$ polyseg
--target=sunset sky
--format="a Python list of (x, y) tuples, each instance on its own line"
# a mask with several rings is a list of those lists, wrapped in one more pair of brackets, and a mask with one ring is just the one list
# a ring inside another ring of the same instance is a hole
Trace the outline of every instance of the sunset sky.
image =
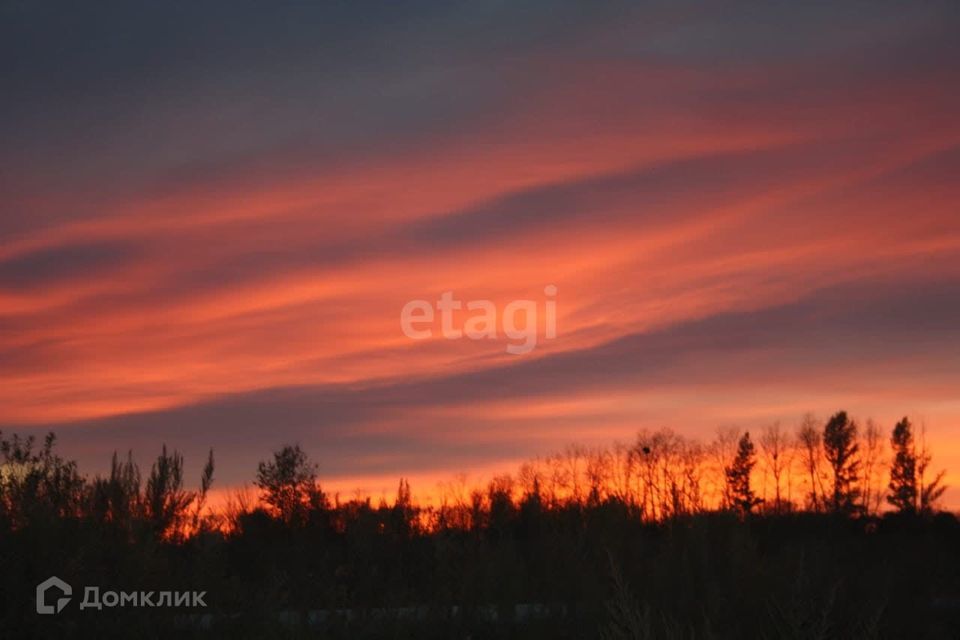
[[(0, 430), (60, 436), (62, 451), (90, 473), (105, 469), (112, 451), (132, 449), (143, 467), (164, 443), (183, 451), (193, 483), (209, 446), (215, 448), (219, 488), (251, 482), (258, 461), (286, 442), (301, 442), (331, 487), (392, 491), (401, 474), (421, 488), (466, 470), (476, 478), (573, 444), (607, 444), (659, 426), (707, 440), (723, 425), (756, 430), (777, 420), (791, 429), (808, 410), (824, 420), (839, 408), (889, 429), (902, 414), (925, 424), (936, 467), (948, 469), (948, 483), (960, 486), (960, 13), (957, 2), (899, 3), (715, 3), (320, 2), (259, 7), (253, 3), (54, 3), (13, 1), (0, 4)], [(557, 286), (558, 335), (522, 356), (506, 353), (507, 340), (412, 340), (401, 332), (400, 311), (410, 299), (436, 300), (447, 290), (461, 301), (532, 299), (543, 310), (546, 285)], [(947, 504), (960, 508), (960, 488), (949, 489)]]

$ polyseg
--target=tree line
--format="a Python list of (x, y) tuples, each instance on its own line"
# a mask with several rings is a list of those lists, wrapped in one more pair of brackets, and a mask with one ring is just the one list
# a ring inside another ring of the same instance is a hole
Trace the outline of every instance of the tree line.
[[(509, 637), (577, 638), (856, 637), (945, 637), (960, 624), (960, 608), (950, 609), (950, 594), (960, 593), (960, 522), (937, 507), (944, 490), (942, 473), (934, 473), (922, 429), (903, 418), (886, 435), (871, 421), (861, 427), (842, 411), (821, 423), (807, 415), (793, 430), (775, 424), (754, 433), (723, 428), (707, 443), (665, 429), (639, 432), (634, 441), (603, 448), (570, 447), (478, 485), (461, 476), (444, 485), (435, 504), (419, 504), (407, 480), (401, 480), (392, 499), (331, 495), (322, 489), (319, 468), (298, 444), (284, 445), (257, 465), (253, 489), (237, 492), (221, 506), (209, 506), (216, 460), (210, 451), (196, 487), (187, 489), (182, 455), (165, 447), (143, 473), (130, 454), (113, 456), (107, 471), (89, 478), (57, 452), (53, 435), (42, 440), (0, 435), (0, 634), (11, 637), (78, 637), (80, 628), (91, 637), (156, 637), (160, 628), (188, 636), (175, 612), (142, 609), (39, 617), (32, 610), (33, 587), (53, 574), (75, 585), (99, 585), (104, 589), (206, 591), (213, 628), (233, 637)], [(516, 611), (547, 611), (543, 619), (516, 622)], [(279, 620), (297, 620), (296, 634), (277, 626)], [(417, 617), (389, 616), (414, 610)]]
[[(516, 503), (532, 500), (549, 509), (569, 504), (596, 505), (613, 500), (639, 520), (654, 522), (715, 510), (733, 510), (743, 515), (806, 512), (874, 516), (885, 509), (904, 515), (932, 515), (944, 494), (944, 471), (931, 474), (932, 455), (907, 416), (895, 424), (886, 444), (878, 426), (870, 419), (863, 429), (844, 411), (838, 411), (821, 426), (808, 414), (792, 432), (775, 423), (763, 429), (755, 441), (750, 432), (719, 428), (716, 438), (705, 444), (667, 429), (640, 432), (632, 444), (616, 443), (610, 448), (569, 447), (560, 453), (524, 463), (515, 474), (496, 475), (485, 487), (469, 487), (464, 476), (443, 485), (439, 506), (416, 507), (408, 481), (401, 479), (392, 508), (405, 512), (410, 526), (469, 528), (473, 521), (503, 502)], [(255, 499), (238, 491), (220, 510), (205, 509), (214, 474), (214, 452), (210, 450), (197, 490), (184, 489), (183, 455), (164, 446), (144, 481), (131, 453), (123, 458), (114, 453), (108, 473), (89, 479), (81, 474), (75, 461), (66, 461), (54, 451), (55, 435), (49, 434), (39, 445), (33, 437), (0, 437), (0, 524), (13, 529), (35, 518), (86, 518), (172, 541), (211, 528), (226, 530), (236, 526), (241, 515), (257, 509), (289, 525), (309, 518), (312, 513), (350, 506), (322, 490), (317, 466), (299, 445), (286, 445), (258, 465), (255, 484), (259, 492)]]
[[(787, 496), (792, 493), (792, 473), (795, 469), (794, 460), (799, 457), (801, 466), (809, 475), (805, 500), (807, 509), (818, 511), (823, 509), (848, 515), (875, 514), (880, 510), (881, 497), (891, 509), (900, 514), (933, 514), (946, 489), (943, 470), (931, 478), (929, 472), (932, 457), (924, 441), (918, 446), (915, 440), (914, 428), (908, 417), (901, 418), (893, 428), (889, 441), (892, 458), (887, 462), (878, 426), (870, 420), (863, 434), (845, 411), (839, 411), (828, 420), (821, 430), (817, 430), (814, 419), (805, 418), (792, 439), (776, 424), (764, 430), (759, 442), (766, 471), (771, 475), (773, 484), (773, 502), (769, 508), (776, 513), (796, 508), (790, 499), (784, 500), (781, 488), (786, 476)], [(737, 451), (732, 464), (724, 468), (726, 483), (725, 503), (747, 514), (768, 500), (758, 496), (750, 483), (757, 462), (756, 447), (746, 431), (738, 440)], [(888, 479), (885, 491), (875, 484), (885, 467)]]

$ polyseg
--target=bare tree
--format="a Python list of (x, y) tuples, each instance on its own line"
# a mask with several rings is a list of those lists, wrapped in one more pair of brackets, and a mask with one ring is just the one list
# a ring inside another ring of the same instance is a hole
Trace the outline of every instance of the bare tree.
[(789, 434), (782, 429), (780, 423), (778, 422), (765, 428), (759, 440), (765, 468), (771, 473), (774, 481), (774, 510), (777, 514), (781, 513), (783, 502), (781, 492), (783, 474), (790, 464), (790, 451)]
[(925, 423), (921, 422), (920, 440), (916, 463), (918, 487), (918, 511), (922, 514), (930, 514), (935, 510), (947, 487), (942, 483), (946, 472), (942, 469), (928, 482), (927, 473), (932, 457), (926, 445), (926, 430)]
[(608, 497), (609, 493), (612, 474), (610, 452), (602, 448), (591, 449), (586, 454), (586, 477), (588, 485), (588, 503), (592, 505), (598, 505)]
[(686, 513), (695, 513), (701, 511), (704, 507), (703, 482), (703, 471), (705, 456), (704, 447), (698, 442), (690, 440), (684, 440), (681, 455), (681, 460), (684, 488), (684, 504)]
[(587, 451), (583, 446), (577, 445), (570, 445), (565, 449), (563, 458), (569, 480), (570, 497), (574, 502), (578, 503), (582, 502), (583, 495), (582, 488), (582, 477), (585, 465), (584, 461), (587, 455)]
[(611, 489), (615, 497), (624, 503), (632, 506), (636, 502), (633, 492), (633, 485), (638, 463), (638, 458), (634, 449), (619, 441), (614, 443), (611, 455)]
[(469, 505), (470, 493), (467, 474), (462, 472), (455, 475), (451, 482), (439, 483), (441, 500), (437, 515), (437, 521), (443, 527), (464, 530), (470, 528), (470, 510)]
[(548, 499), (552, 506), (558, 506), (566, 495), (572, 492), (572, 484), (570, 468), (566, 463), (564, 456), (557, 454), (548, 457), (545, 462), (548, 471), (547, 480), (547, 493)]
[(883, 463), (884, 441), (881, 429), (872, 419), (867, 419), (861, 441), (861, 465), (862, 475), (860, 484), (862, 488), (862, 507), (865, 513), (872, 514), (878, 512), (883, 497), (879, 479), (881, 478), (880, 468)]
[(809, 483), (808, 502), (811, 509), (818, 513), (821, 509), (822, 484), (821, 473), (821, 436), (816, 419), (813, 415), (808, 413), (803, 418), (798, 428), (796, 437), (803, 464)]
[(528, 495), (539, 494), (544, 483), (545, 479), (539, 459), (523, 463), (518, 471), (517, 478), (517, 483), (523, 495)]
[(660, 454), (658, 443), (654, 441), (654, 436), (645, 430), (638, 434), (634, 449), (640, 466), (638, 476), (641, 486), (639, 493), (642, 517), (653, 521), (657, 518), (656, 505), (658, 504), (657, 459)]

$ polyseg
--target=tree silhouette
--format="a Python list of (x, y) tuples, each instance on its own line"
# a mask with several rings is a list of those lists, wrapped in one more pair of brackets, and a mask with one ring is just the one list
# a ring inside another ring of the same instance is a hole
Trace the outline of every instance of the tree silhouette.
[(824, 455), (831, 468), (833, 484), (830, 505), (833, 512), (850, 514), (858, 510), (858, 502), (859, 491), (855, 485), (857, 481), (859, 466), (856, 422), (850, 420), (845, 411), (838, 411), (825, 425), (823, 435)]
[(817, 428), (815, 419), (809, 412), (804, 417), (797, 431), (797, 441), (803, 460), (804, 468), (809, 478), (810, 488), (808, 496), (809, 505), (815, 513), (821, 510), (821, 499), (822, 494), (821, 477), (821, 455), (822, 439), (821, 434)]
[(888, 503), (894, 507), (900, 514), (912, 514), (916, 512), (918, 493), (917, 488), (916, 465), (916, 454), (911, 422), (905, 417), (895, 425), (891, 437), (891, 447), (894, 453), (890, 471), (889, 493), (886, 498)]
[(749, 514), (755, 506), (761, 503), (762, 499), (757, 498), (751, 489), (750, 478), (752, 470), (756, 463), (755, 449), (748, 432), (744, 432), (738, 443), (737, 453), (731, 465), (725, 468), (725, 474), (728, 491), (732, 504), (743, 514)]
[(921, 514), (928, 515), (932, 513), (940, 499), (946, 490), (943, 480), (946, 472), (942, 469), (931, 481), (927, 481), (927, 470), (932, 461), (932, 457), (927, 448), (925, 438), (925, 429), (922, 424), (920, 438), (921, 442), (916, 463), (919, 499), (918, 509)]
[(417, 513), (413, 500), (409, 483), (406, 479), (401, 478), (394, 503), (391, 509), (391, 528), (394, 533), (402, 538), (409, 537), (414, 530)]
[(882, 473), (878, 473), (881, 466), (884, 446), (884, 439), (881, 429), (872, 419), (868, 419), (863, 433), (861, 454), (861, 471), (862, 507), (867, 514), (874, 514), (878, 511), (883, 500), (882, 477)]
[(760, 447), (767, 461), (766, 465), (774, 479), (774, 511), (780, 514), (783, 504), (781, 489), (782, 474), (789, 468), (791, 461), (790, 454), (791, 447), (788, 434), (782, 430), (778, 422), (765, 429), (760, 438)]
[(139, 468), (133, 460), (132, 452), (128, 451), (126, 459), (121, 461), (116, 451), (112, 455), (110, 473), (106, 478), (96, 477), (92, 487), (92, 509), (96, 518), (121, 534), (131, 535), (140, 519), (143, 500), (140, 493), (141, 479)]
[(145, 488), (144, 505), (147, 519), (156, 537), (163, 538), (179, 530), (186, 510), (196, 497), (193, 493), (183, 490), (183, 457), (176, 451), (168, 455), (166, 445), (162, 445), (162, 451), (153, 466)]
[(195, 532), (200, 528), (203, 509), (206, 503), (206, 499), (213, 482), (214, 464), (214, 458), (213, 449), (211, 448), (208, 454), (208, 458), (202, 471), (200, 489), (196, 495), (194, 512), (192, 522), (192, 528)]
[(85, 482), (78, 472), (76, 461), (66, 461), (53, 452), (56, 440), (54, 433), (49, 433), (45, 438), (42, 446), (36, 451), (34, 436), (22, 438), (15, 434), (10, 440), (0, 437), (0, 520), (20, 527), (27, 522), (39, 518), (66, 518), (80, 515), (85, 497)]
[(321, 493), (318, 486), (316, 465), (310, 462), (305, 453), (298, 444), (285, 446), (275, 452), (271, 461), (260, 461), (255, 484), (262, 491), (262, 498), (284, 522), (289, 523), (301, 517)]

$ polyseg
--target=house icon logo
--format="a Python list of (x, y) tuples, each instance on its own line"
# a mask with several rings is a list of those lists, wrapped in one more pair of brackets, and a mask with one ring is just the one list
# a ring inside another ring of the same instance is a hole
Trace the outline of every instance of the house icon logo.
[[(38, 614), (55, 614), (61, 612), (65, 606), (69, 603), (72, 595), (72, 587), (62, 580), (55, 576), (51, 577), (37, 585), (36, 592), (36, 610)], [(63, 592), (64, 597), (57, 598), (55, 607), (46, 603), (46, 591), (56, 588)]]

